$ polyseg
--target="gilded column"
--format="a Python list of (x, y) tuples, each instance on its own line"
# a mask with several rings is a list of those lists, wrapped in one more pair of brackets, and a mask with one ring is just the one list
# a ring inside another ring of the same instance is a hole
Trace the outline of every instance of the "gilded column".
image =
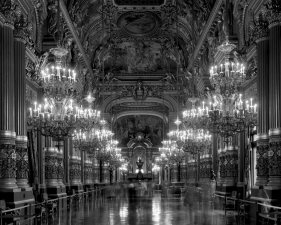
[(101, 179), (101, 183), (109, 183), (110, 181), (110, 174), (109, 167), (108, 163), (102, 162), (104, 163), (100, 163), (102, 164)]
[(45, 180), (46, 186), (47, 188), (52, 187), (57, 187), (58, 185), (58, 175), (57, 158), (57, 154), (58, 152), (56, 148), (52, 147), (49, 147), (45, 148)]
[(219, 149), (218, 165), (219, 169), (217, 181), (218, 186), (221, 186), (225, 184), (226, 171), (225, 166), (225, 159), (226, 153), (225, 149)]
[(238, 151), (237, 147), (232, 146), (228, 146), (225, 155), (225, 186), (231, 187), (235, 186), (237, 182), (238, 172)]
[(69, 138), (64, 141), (64, 149), (63, 153), (64, 159), (64, 183), (68, 190), (69, 182), (69, 156), (70, 158), (69, 150), (72, 149), (72, 140), (73, 139)]
[(100, 183), (100, 169), (98, 161), (95, 157), (93, 160), (93, 183), (96, 184)]
[(172, 165), (171, 168), (171, 182), (178, 182), (178, 170), (179, 168), (177, 163), (176, 163)]
[(29, 35), (30, 27), (26, 19), (23, 15), (18, 15), (15, 21), (14, 28), (14, 69), (15, 101), (15, 130), (17, 135), (16, 140), (16, 158), (17, 156), (16, 165), (17, 170), (16, 175), (17, 183), (18, 187), (23, 188), (29, 187), (28, 182), (28, 172), (29, 168), (28, 164), (27, 147), (27, 138), (26, 134), (27, 130), (26, 123), (26, 89), (25, 66), (25, 45), (26, 39)]
[(281, 20), (281, 5), (280, 1), (275, 1), (271, 0), (265, 5), (267, 9), (265, 15), (269, 23), (269, 88), (269, 108), (270, 112), (269, 119), (269, 149), (268, 153), (269, 177), (269, 183), (266, 185), (272, 187), (275, 189), (281, 189), (281, 115), (281, 91), (280, 87), (281, 83), (281, 28), (280, 24)]
[(57, 181), (59, 186), (64, 187), (65, 187), (63, 180), (64, 178), (64, 155), (63, 146), (60, 146), (57, 152)]
[(218, 139), (216, 135), (212, 135), (212, 152), (210, 153), (212, 156), (212, 168), (216, 177), (218, 177), (218, 163), (217, 165), (218, 157)]
[(84, 169), (85, 161), (85, 155), (84, 151), (81, 151), (80, 155), (81, 153), (81, 163), (80, 161), (81, 165), (81, 182), (83, 186), (85, 183), (84, 171), (85, 167)]
[(270, 98), (275, 98), (275, 96), (270, 96), (269, 91), (269, 41), (268, 37), (269, 33), (268, 27), (268, 23), (261, 14), (255, 22), (252, 34), (257, 44), (257, 82), (258, 104), (259, 104), (258, 111), (257, 150), (256, 156), (257, 158), (256, 164), (257, 174), (256, 186), (265, 186), (268, 182), (268, 160), (269, 140), (268, 136), (269, 124), (269, 105), (270, 103), (272, 108), (273, 99)]
[(6, 0), (8, 1), (1, 1), (0, 4), (0, 106), (1, 104), (0, 111), (0, 182), (0, 189), (13, 189), (18, 187), (16, 183), (16, 171), (15, 148), (15, 142), (16, 136), (14, 119), (15, 115), (14, 100), (14, 42), (13, 35), (14, 23), (17, 13), (19, 13), (18, 7), (16, 7), (13, 1)]
[(185, 161), (183, 161), (182, 165), (181, 163), (180, 172), (180, 181), (186, 183), (187, 181), (187, 174), (186, 176), (187, 170), (187, 166)]

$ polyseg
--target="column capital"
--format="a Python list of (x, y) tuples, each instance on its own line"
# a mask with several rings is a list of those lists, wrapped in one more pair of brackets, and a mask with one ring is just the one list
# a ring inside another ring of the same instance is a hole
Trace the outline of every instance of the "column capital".
[(1, 18), (4, 24), (4, 25), (9, 26), (13, 28), (14, 28), (14, 23), (16, 19), (17, 16), (21, 14), (21, 11), (19, 6), (15, 4), (14, 0), (5, 0), (0, 2), (0, 20)]
[(31, 24), (27, 21), (27, 19), (24, 15), (20, 14), (22, 15), (17, 16), (14, 23), (14, 36), (17, 40), (22, 41), (25, 43), (32, 30)]
[(269, 26), (268, 22), (261, 13), (259, 15), (252, 25), (251, 28), (251, 35), (253, 39), (255, 42), (259, 42), (260, 41), (268, 38), (269, 36), (269, 30), (268, 26)]
[(263, 8), (264, 14), (269, 24), (269, 28), (273, 26), (279, 25), (281, 21), (281, 2), (278, 0), (269, 0), (268, 2), (263, 5)]

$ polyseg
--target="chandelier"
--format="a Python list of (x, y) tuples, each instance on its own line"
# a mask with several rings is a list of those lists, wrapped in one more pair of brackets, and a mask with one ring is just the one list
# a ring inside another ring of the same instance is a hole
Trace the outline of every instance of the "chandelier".
[(112, 168), (119, 168), (124, 163), (124, 159), (122, 157), (121, 153), (121, 149), (117, 147), (118, 143), (118, 141), (116, 140), (111, 140), (111, 141), (108, 145), (108, 151), (110, 155), (109, 164), (109, 166)]
[(165, 161), (167, 157), (167, 163), (170, 164), (180, 163), (184, 158), (185, 156), (185, 154), (180, 147), (179, 149), (176, 142), (177, 141), (165, 140), (161, 143), (163, 143), (163, 148), (161, 148), (161, 150), (165, 155), (166, 156), (162, 155), (165, 157), (164, 159)]
[(80, 151), (84, 151), (91, 155), (92, 155), (96, 152), (94, 151), (98, 151), (101, 149), (101, 145), (99, 142), (99, 140), (95, 134), (96, 134), (95, 128), (90, 129), (92, 130), (84, 131), (80, 130), (78, 133), (75, 129), (74, 133), (73, 142), (74, 147), (79, 149)]
[(78, 94), (76, 90), (77, 76), (75, 71), (69, 69), (65, 66), (62, 65), (65, 57), (68, 52), (67, 50), (61, 47), (60, 47), (50, 49), (50, 51), (55, 57), (55, 64), (49, 64), (43, 69), (42, 69), (40, 78), (42, 82), (42, 86), (44, 90), (44, 103), (40, 104), (34, 103), (34, 107), (29, 109), (28, 125), (40, 131), (43, 136), (49, 136), (55, 141), (62, 141), (69, 137), (73, 137), (73, 131), (77, 128), (82, 128), (80, 129), (88, 128), (89, 124), (94, 124), (98, 119), (100, 115), (99, 111), (88, 109), (85, 110), (81, 107), (79, 107), (75, 104), (77, 100)]
[(217, 48), (224, 53), (224, 61), (222, 64), (211, 67), (210, 72), (210, 78), (211, 84), (215, 90), (214, 94), (207, 94), (209, 104), (206, 104), (203, 100), (202, 106), (197, 109), (193, 106), (192, 110), (183, 112), (183, 118), (184, 124), (192, 129), (202, 129), (210, 131), (212, 133), (216, 133), (225, 138), (225, 142), (228, 144), (230, 142), (230, 138), (236, 134), (244, 131), (249, 127), (254, 127), (257, 123), (257, 105), (253, 103), (253, 98), (248, 101), (244, 101), (241, 94), (238, 93), (238, 88), (245, 80), (245, 67), (234, 58), (230, 58), (230, 52), (237, 46), (230, 44), (228, 40)]
[(197, 154), (208, 150), (209, 149), (210, 149), (212, 143), (211, 139), (211, 135), (209, 135), (209, 132), (203, 132), (205, 131), (201, 129), (196, 131), (192, 130), (188, 130), (187, 133), (187, 138), (182, 149), (184, 152), (188, 153), (194, 157)]
[(166, 149), (164, 148), (159, 148), (160, 154), (160, 156), (155, 158), (155, 161), (157, 165), (167, 165), (169, 161), (168, 162), (168, 158), (165, 153), (166, 153)]
[(98, 141), (99, 145), (99, 149), (97, 149), (98, 151), (95, 156), (97, 160), (100, 160), (104, 162), (108, 162), (111, 158), (111, 150), (112, 142), (111, 142), (113, 134), (111, 131), (106, 128), (106, 122), (107, 121), (103, 120), (101, 121), (100, 122), (101, 125), (98, 130), (97, 128), (95, 131), (95, 135)]
[(76, 126), (81, 113), (80, 109), (74, 106), (73, 98), (74, 100), (78, 94), (75, 89), (76, 75), (75, 71), (62, 66), (62, 61), (68, 52), (66, 49), (59, 47), (49, 50), (54, 55), (56, 60), (54, 65), (46, 66), (41, 72), (41, 78), (45, 98), (43, 104), (34, 103), (34, 108), (29, 108), (28, 124), (34, 128), (38, 129), (42, 135), (51, 137), (55, 141), (61, 141), (71, 136), (71, 133)]

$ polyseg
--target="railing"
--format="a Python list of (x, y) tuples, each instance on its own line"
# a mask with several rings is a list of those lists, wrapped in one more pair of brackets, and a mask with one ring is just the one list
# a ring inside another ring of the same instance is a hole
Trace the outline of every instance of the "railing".
[[(276, 225), (281, 224), (281, 207), (274, 206), (261, 203), (257, 203), (257, 217), (258, 221), (260, 218), (263, 219), (270, 220), (274, 222), (274, 225)], [(263, 209), (268, 209), (266, 210), (260, 210), (261, 207), (263, 207)], [(267, 211), (269, 212), (266, 212)]]
[[(26, 220), (30, 220), (30, 225), (31, 223), (32, 225), (31, 220), (35, 218), (35, 224), (37, 224), (37, 220), (39, 215), (37, 210), (36, 209), (41, 209), (41, 211), (44, 207), (45, 212), (45, 216), (47, 220), (48, 218), (48, 213), (49, 215), (47, 204), (50, 203), (55, 203), (59, 204), (59, 200), (65, 199), (69, 200), (68, 203), (68, 207), (69, 209), (71, 205), (74, 198), (83, 196), (83, 200), (85, 196), (89, 197), (89, 193), (91, 196), (95, 196), (97, 198), (104, 198), (104, 192), (102, 191), (111, 186), (104, 186), (106, 187), (97, 188), (93, 188), (86, 191), (62, 197), (53, 199), (49, 199), (39, 203), (31, 204), (11, 209), (1, 210), (0, 208), (0, 225), (3, 225), (3, 219), (6, 220), (10, 219), (9, 223), (19, 222), (22, 217)], [(23, 209), (27, 209), (28, 210), (28, 214), (24, 214), (22, 215), (20, 214)], [(32, 212), (34, 208), (34, 213), (32, 213)], [(58, 209), (59, 205), (57, 205)]]

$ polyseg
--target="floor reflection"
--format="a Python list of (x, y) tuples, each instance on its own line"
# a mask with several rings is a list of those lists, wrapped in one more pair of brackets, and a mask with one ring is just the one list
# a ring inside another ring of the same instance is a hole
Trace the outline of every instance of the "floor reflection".
[(112, 199), (98, 199), (90, 200), (86, 202), (78, 204), (72, 206), (70, 210), (66, 210), (58, 213), (54, 218), (49, 217), (47, 224), (54, 225), (109, 225), (157, 225), (168, 224), (185, 225), (190, 224), (207, 225), (236, 224), (234, 219), (228, 218), (228, 220), (225, 219), (223, 211), (214, 210), (207, 207), (197, 206), (193, 208), (194, 217), (194, 221), (190, 223), (188, 208), (183, 205), (183, 200), (179, 198), (163, 198), (159, 195), (154, 195), (154, 197), (139, 198), (131, 199), (122, 198)]

